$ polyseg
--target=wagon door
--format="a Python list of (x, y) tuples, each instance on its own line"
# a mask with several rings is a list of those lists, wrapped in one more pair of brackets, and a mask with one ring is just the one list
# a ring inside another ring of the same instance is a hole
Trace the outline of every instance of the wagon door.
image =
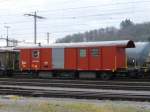
[(101, 52), (100, 48), (96, 47), (98, 48), (90, 48), (89, 51), (89, 69), (92, 70), (100, 70), (101, 68)]
[(116, 56), (116, 51), (115, 47), (103, 47), (102, 50), (102, 63), (103, 67), (102, 65), (103, 70), (115, 70), (116, 68), (117, 63)]
[(78, 67), (78, 70), (88, 70), (88, 48), (79, 48), (78, 51), (78, 55), (77, 53), (78, 57), (77, 63)]
[(42, 70), (51, 70), (51, 59), (52, 61), (51, 54), (51, 48), (42, 48), (41, 51), (41, 56), (40, 54), (41, 58), (41, 67), (40, 65), (41, 69)]
[(52, 68), (55, 69), (64, 69), (64, 48), (53, 48), (52, 51)]
[(32, 56), (31, 61), (31, 66), (32, 70), (39, 70), (40, 68), (40, 49), (35, 49), (31, 50), (31, 58)]
[(31, 62), (30, 58), (31, 60), (30, 53), (30, 49), (21, 49), (20, 54), (20, 58), (19, 56), (20, 61), (19, 59), (20, 68), (23, 70), (30, 70), (31, 68)]

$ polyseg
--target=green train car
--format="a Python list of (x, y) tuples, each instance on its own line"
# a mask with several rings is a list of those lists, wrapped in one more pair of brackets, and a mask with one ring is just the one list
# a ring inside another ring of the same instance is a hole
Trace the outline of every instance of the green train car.
[(4, 49), (0, 49), (0, 75), (3, 76), (7, 76), (5, 75), (9, 76), (12, 76), (15, 72), (19, 71), (19, 51), (11, 49), (12, 48), (6, 48)]

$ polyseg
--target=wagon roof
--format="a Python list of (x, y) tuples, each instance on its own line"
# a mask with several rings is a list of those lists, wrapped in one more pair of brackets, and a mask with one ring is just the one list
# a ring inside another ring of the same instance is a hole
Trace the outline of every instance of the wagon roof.
[(93, 42), (85, 42), (71, 43), (57, 43), (45, 46), (26, 46), (28, 47), (24, 46), (20, 46), (16, 48), (18, 49), (33, 48), (66, 48), (81, 47), (89, 47), (104, 46), (115, 46), (129, 48), (134, 48), (135, 46), (134, 42), (131, 40), (121, 40), (117, 41), (107, 41)]
[(0, 52), (18, 52), (18, 50), (15, 50), (14, 47), (0, 47)]
[[(150, 42), (135, 42), (136, 48), (133, 48), (127, 49), (127, 53), (129, 54), (138, 55), (134, 57), (139, 57), (139, 53), (141, 56), (143, 52), (148, 52), (149, 53), (150, 46)], [(147, 50), (149, 51), (146, 51)], [(147, 55), (148, 55), (148, 54), (147, 53)]]

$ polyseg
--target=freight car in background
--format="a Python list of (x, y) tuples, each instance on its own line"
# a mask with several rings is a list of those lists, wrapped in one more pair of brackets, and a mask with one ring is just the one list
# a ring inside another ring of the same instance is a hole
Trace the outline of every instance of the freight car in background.
[(39, 76), (44, 77), (69, 77), (88, 78), (94, 78), (99, 77), (102, 79), (108, 79), (116, 75), (117, 74), (126, 73), (130, 72), (128, 68), (127, 61), (126, 49), (129, 48), (134, 48), (135, 46), (134, 42), (130, 40), (127, 40), (123, 41), (115, 41), (93, 42), (71, 43), (54, 44), (49, 46), (29, 47), (24, 47), (16, 48), (20, 50), (20, 68), (22, 71), (26, 71), (31, 72)]
[[(133, 71), (134, 69), (134, 72), (130, 72), (133, 73), (135, 74), (133, 74), (131, 75), (135, 76), (133, 75), (138, 75), (138, 74), (141, 75), (144, 73), (150, 73), (150, 42), (137, 42), (135, 43), (136, 47), (135, 48), (127, 49), (126, 53), (127, 51), (128, 61), (128, 69), (132, 70)], [(137, 74), (136, 74), (135, 73), (136, 70)]]
[(10, 48), (6, 47), (8, 48), (0, 48), (0, 75), (3, 76), (11, 76), (15, 73), (19, 71), (19, 51), (17, 50), (12, 49), (14, 48)]

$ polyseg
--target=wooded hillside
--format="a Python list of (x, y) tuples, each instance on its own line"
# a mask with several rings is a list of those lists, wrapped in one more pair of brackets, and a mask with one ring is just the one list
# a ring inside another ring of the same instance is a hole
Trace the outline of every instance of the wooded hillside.
[(72, 42), (93, 41), (105, 41), (110, 40), (108, 41), (113, 40), (128, 40), (126, 39), (137, 41), (150, 41), (150, 22), (137, 24), (133, 23), (131, 20), (127, 19), (123, 21), (120, 24), (120, 29), (118, 29), (114, 27), (110, 27), (97, 29), (85, 32), (86, 33), (79, 33), (71, 35), (67, 35), (66, 37), (59, 39), (56, 41), (57, 43)]

